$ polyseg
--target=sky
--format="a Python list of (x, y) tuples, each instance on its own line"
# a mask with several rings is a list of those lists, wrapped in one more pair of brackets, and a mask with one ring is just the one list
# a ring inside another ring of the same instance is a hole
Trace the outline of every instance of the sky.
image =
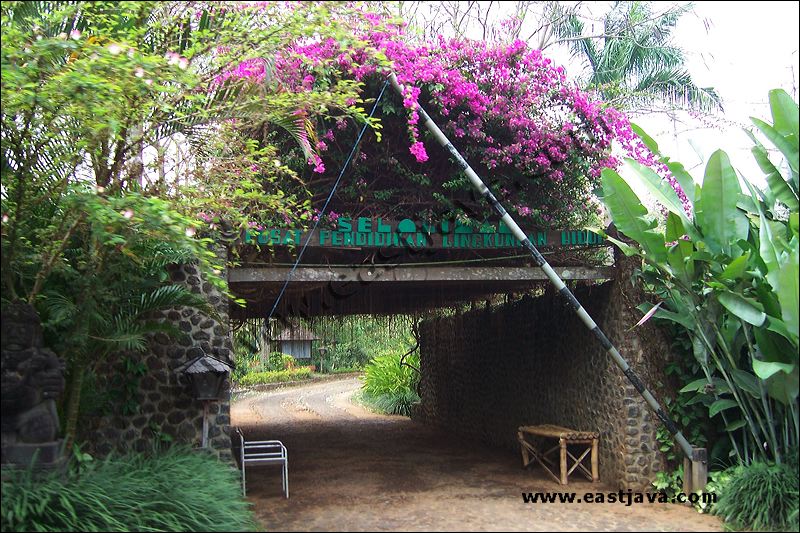
[[(783, 87), (796, 101), (799, 72), (798, 57), (800, 2), (763, 2), (695, 1), (693, 11), (682, 16), (673, 32), (674, 43), (683, 49), (686, 55), (686, 66), (698, 86), (715, 88), (723, 101), (724, 109), (712, 128), (702, 127), (704, 123), (683, 113), (679, 118), (680, 122), (674, 123), (665, 115), (631, 116), (632, 120), (658, 141), (661, 151), (692, 170), (696, 180), (701, 181), (704, 162), (717, 149), (724, 149), (737, 169), (755, 183), (765, 185), (762, 174), (749, 151), (751, 142), (741, 128), (750, 125), (749, 117), (754, 116), (771, 122), (768, 103), (768, 90)], [(544, 52), (557, 63), (565, 66), (570, 77), (577, 77), (581, 72), (581, 66), (573, 62), (565, 47), (550, 47)], [(599, 19), (609, 6), (611, 2), (582, 2), (592, 16)], [(513, 2), (493, 4), (498, 19), (508, 17)], [(655, 2), (657, 11), (663, 11), (677, 2)], [(467, 35), (474, 38), (480, 37), (476, 26)], [(490, 2), (479, 2), (486, 7)], [(534, 18), (525, 24), (534, 24)]]
[(696, 167), (701, 161), (695, 149), (706, 159), (717, 148), (725, 149), (737, 169), (743, 174), (756, 180), (760, 178), (760, 173), (749, 152), (751, 142), (738, 125), (750, 124), (749, 117), (753, 116), (771, 121), (767, 99), (769, 89), (782, 88), (797, 100), (798, 82), (798, 51), (800, 19), (799, 2), (696, 2), (694, 12), (683, 16), (674, 31), (675, 41), (687, 52), (687, 66), (698, 86), (714, 86), (723, 101), (725, 119), (734, 123), (726, 127), (698, 129), (696, 121), (678, 128), (678, 143), (672, 139), (672, 124), (662, 119), (640, 120), (644, 126), (661, 140), (661, 149), (689, 167)]

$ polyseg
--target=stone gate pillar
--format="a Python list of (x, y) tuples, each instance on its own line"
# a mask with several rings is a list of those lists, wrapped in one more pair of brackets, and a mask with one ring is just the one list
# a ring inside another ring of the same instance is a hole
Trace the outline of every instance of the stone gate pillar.
[[(130, 405), (120, 410), (119, 401), (110, 403), (115, 412), (90, 412), (79, 429), (78, 442), (83, 442), (89, 452), (102, 456), (112, 451), (149, 450), (161, 442), (165, 444), (176, 443), (200, 446), (203, 423), (203, 402), (194, 399), (189, 381), (176, 370), (194, 357), (206, 354), (213, 355), (229, 363), (233, 360), (231, 332), (228, 321), (228, 299), (209, 282), (203, 279), (197, 267), (193, 264), (173, 265), (168, 268), (172, 281), (183, 284), (194, 293), (203, 295), (216, 310), (219, 319), (207, 316), (194, 308), (175, 308), (162, 312), (163, 319), (170, 322), (180, 330), (182, 336), (172, 338), (161, 332), (153, 336), (145, 353), (123, 354), (102, 365), (96, 372), (96, 387), (100, 396), (120, 393), (112, 390), (119, 379), (125, 380), (135, 392), (129, 400)], [(209, 447), (224, 460), (231, 460), (230, 380), (226, 379), (218, 402), (213, 402), (209, 407)], [(227, 260), (227, 248), (220, 247), (216, 250), (222, 260)], [(130, 371), (131, 365), (142, 373), (139, 377)], [(227, 277), (224, 269), (220, 276)]]

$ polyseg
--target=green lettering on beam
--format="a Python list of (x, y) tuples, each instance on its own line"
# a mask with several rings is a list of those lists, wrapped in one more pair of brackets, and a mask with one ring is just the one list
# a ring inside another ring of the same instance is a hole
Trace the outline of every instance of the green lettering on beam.
[(371, 231), (371, 219), (366, 217), (358, 217), (357, 231), (360, 232), (366, 233)]

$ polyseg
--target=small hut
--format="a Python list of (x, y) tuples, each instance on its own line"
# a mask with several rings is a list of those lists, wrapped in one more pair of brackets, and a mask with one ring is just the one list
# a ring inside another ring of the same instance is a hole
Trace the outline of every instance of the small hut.
[(312, 342), (320, 339), (312, 332), (301, 326), (295, 326), (286, 328), (278, 335), (270, 339), (272, 345), (277, 351), (291, 355), (296, 359), (310, 360), (312, 353)]

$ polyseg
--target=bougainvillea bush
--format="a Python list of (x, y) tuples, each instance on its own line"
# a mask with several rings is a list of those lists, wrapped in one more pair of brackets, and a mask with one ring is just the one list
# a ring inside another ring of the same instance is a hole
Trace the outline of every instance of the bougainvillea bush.
[[(382, 135), (368, 134), (362, 143), (332, 205), (334, 219), (338, 214), (437, 217), (462, 214), (481, 218), (489, 212), (471, 192), (466, 178), (426, 133), (414, 108), (416, 103), (423, 105), (474, 167), (490, 183), (496, 195), (528, 225), (557, 226), (580, 225), (593, 219), (597, 209), (591, 195), (603, 167), (618, 165), (610, 150), (616, 139), (625, 153), (652, 167), (657, 162), (633, 132), (625, 116), (569, 83), (564, 69), (519, 40), (509, 45), (439, 38), (436, 42), (417, 44), (404, 34), (403, 26), (375, 13), (349, 14), (353, 41), (305, 39), (278, 56), (272, 65), (252, 60), (233, 65), (226, 77), (258, 84), (268, 82), (290, 91), (309, 92), (340, 85), (344, 79), (358, 83), (359, 97), (345, 103), (368, 111), (391, 70), (406, 88), (401, 98), (388, 88), (378, 107)], [(303, 138), (310, 151), (277, 129), (266, 139), (283, 147), (284, 162), (293, 168), (307, 185), (318, 207), (331, 187), (363, 124), (343, 113), (338, 117), (331, 113), (327, 116), (319, 115)], [(315, 113), (313, 100), (306, 109), (298, 109), (299, 118)]]

